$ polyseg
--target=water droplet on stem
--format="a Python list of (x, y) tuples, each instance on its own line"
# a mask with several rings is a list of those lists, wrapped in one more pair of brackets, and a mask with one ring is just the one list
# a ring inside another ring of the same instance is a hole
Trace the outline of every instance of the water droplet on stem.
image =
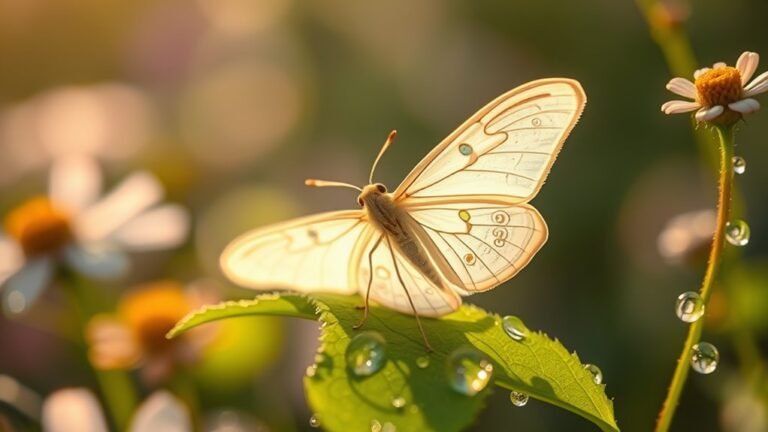
[(735, 246), (744, 246), (748, 244), (750, 237), (750, 230), (749, 226), (745, 221), (738, 219), (726, 223), (725, 235), (728, 242)]
[(690, 360), (692, 368), (697, 372), (703, 374), (710, 374), (716, 370), (719, 360), (719, 352), (715, 346), (706, 342), (699, 342), (692, 347), (691, 360)]
[(696, 321), (703, 316), (705, 309), (705, 305), (702, 299), (698, 293), (691, 291), (679, 295), (676, 302), (676, 309), (675, 309), (677, 317), (684, 322), (691, 323)]

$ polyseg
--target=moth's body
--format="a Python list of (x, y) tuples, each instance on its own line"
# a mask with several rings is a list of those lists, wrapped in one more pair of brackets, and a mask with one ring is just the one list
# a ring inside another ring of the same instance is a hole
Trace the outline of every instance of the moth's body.
[(392, 242), (394, 247), (400, 252), (433, 283), (441, 289), (447, 289), (445, 282), (440, 276), (432, 262), (430, 251), (434, 249), (434, 244), (421, 227), (398, 202), (393, 199), (392, 194), (386, 192), (386, 189), (381, 183), (366, 185), (358, 199), (358, 203), (361, 204), (366, 216), (373, 226), (377, 228), (385, 238)]
[(391, 133), (373, 164), (367, 185), (362, 188), (347, 183), (309, 179), (307, 186), (341, 186), (358, 190), (360, 209), (331, 212), (306, 217), (249, 232), (232, 242), (221, 256), (222, 268), (230, 279), (241, 285), (263, 290), (282, 288), (308, 293), (319, 292), (364, 295), (365, 311), (361, 325), (367, 316), (369, 299), (385, 307), (415, 316), (425, 342), (429, 346), (418, 316), (439, 317), (457, 310), (461, 304), (461, 297), (494, 289), (524, 268), (547, 239), (547, 226), (538, 211), (528, 203), (539, 191), (561, 147), (583, 110), (586, 98), (580, 84), (574, 80), (555, 78), (531, 82), (505, 93), (481, 109), (433, 149), (390, 194), (382, 184), (373, 182), (374, 169), (396, 134)]

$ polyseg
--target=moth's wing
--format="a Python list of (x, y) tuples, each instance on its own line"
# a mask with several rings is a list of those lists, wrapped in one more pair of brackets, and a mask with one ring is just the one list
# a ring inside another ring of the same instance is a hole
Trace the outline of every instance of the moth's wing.
[(448, 266), (438, 266), (449, 281), (462, 281), (451, 285), (461, 294), (467, 295), (492, 289), (515, 275), (530, 262), (533, 256), (546, 241), (548, 233), (546, 224), (537, 210), (528, 204), (513, 205), (470, 202), (442, 203), (437, 206), (419, 206), (408, 208), (409, 214), (425, 231), (433, 243), (428, 249), (431, 255), (441, 254)]
[[(369, 241), (363, 251), (363, 255), (357, 274), (357, 282), (360, 287), (360, 294), (365, 297), (372, 268), (373, 274), (371, 281), (370, 299), (379, 304), (391, 309), (408, 314), (413, 314), (414, 308), (419, 315), (436, 317), (441, 316), (456, 310), (461, 304), (461, 298), (451, 289), (440, 288), (419, 270), (381, 234), (377, 234), (374, 240)], [(413, 309), (408, 299), (409, 294), (413, 303)]]
[(350, 294), (358, 291), (356, 270), (364, 247), (372, 236), (375, 230), (364, 218), (361, 210), (349, 210), (324, 213), (297, 219), (247, 232), (230, 243), (222, 254), (220, 264), (226, 276), (239, 285), (256, 289), (288, 289), (304, 292), (324, 292)]
[(586, 97), (579, 83), (569, 79), (555, 78), (534, 81), (507, 92), (480, 110), (436, 147), (419, 163), (394, 192), (395, 199), (416, 202), (432, 202), (448, 199), (465, 199), (512, 204), (529, 201), (540, 189), (564, 141), (576, 123), (584, 108)]

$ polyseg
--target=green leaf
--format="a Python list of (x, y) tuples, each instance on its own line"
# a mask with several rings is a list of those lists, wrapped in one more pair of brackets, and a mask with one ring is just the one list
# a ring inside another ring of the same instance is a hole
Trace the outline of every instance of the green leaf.
[[(346, 368), (345, 352), (350, 339), (361, 332), (352, 328), (360, 319), (362, 312), (356, 308), (363, 302), (358, 296), (318, 295), (312, 298), (292, 294), (259, 296), (253, 301), (228, 302), (202, 309), (187, 316), (168, 335), (174, 336), (195, 326), (219, 319), (247, 315), (280, 315), (320, 320), (322, 330), (316, 363), (308, 369), (305, 385), (308, 401), (324, 429), (333, 431), (370, 430), (389, 423), (399, 430), (429, 430), (448, 431), (465, 429), (483, 407), (484, 398), (489, 394), (490, 387), (471, 397), (455, 392), (449, 385), (446, 369), (447, 356), (457, 348), (469, 345), (484, 353), (494, 365), (493, 379), (496, 386), (525, 393), (532, 397), (571, 411), (589, 420), (605, 431), (617, 431), (612, 404), (604, 392), (604, 385), (594, 383), (593, 378), (574, 354), (570, 354), (560, 343), (540, 333), (530, 332), (523, 341), (515, 341), (503, 330), (500, 317), (470, 305), (440, 319), (421, 319), (435, 353), (427, 354), (414, 317), (373, 306), (364, 330), (379, 332), (387, 341), (387, 362), (379, 372), (367, 377), (357, 377)], [(428, 359), (428, 366), (424, 367), (424, 359)]]

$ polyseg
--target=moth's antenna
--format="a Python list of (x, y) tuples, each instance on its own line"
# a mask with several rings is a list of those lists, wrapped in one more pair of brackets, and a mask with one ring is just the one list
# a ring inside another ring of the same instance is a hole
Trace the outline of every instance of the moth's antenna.
[(358, 190), (358, 191), (362, 192), (361, 188), (351, 184), (342, 182), (321, 180), (315, 179), (305, 179), (305, 185), (311, 187), (346, 187)]
[(383, 155), (395, 139), (397, 132), (396, 130), (392, 130), (389, 134), (379, 153), (374, 162), (369, 176), (369, 184), (373, 183), (373, 175), (378, 163)]

